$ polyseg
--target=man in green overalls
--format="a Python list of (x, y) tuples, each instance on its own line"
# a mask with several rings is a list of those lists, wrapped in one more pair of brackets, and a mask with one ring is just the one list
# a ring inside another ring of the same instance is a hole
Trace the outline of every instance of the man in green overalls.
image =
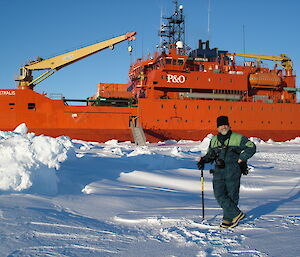
[(246, 174), (248, 170), (247, 165), (247, 160), (255, 154), (256, 150), (255, 144), (246, 137), (231, 131), (231, 130), (227, 116), (219, 116), (217, 119), (217, 124), (218, 134), (212, 138), (206, 155), (200, 158), (198, 165), (199, 169), (203, 169), (205, 163), (213, 162), (216, 165), (212, 171), (213, 175), (213, 186), (215, 198), (223, 210), (223, 220), (220, 226), (226, 228), (232, 228), (238, 225), (239, 221), (243, 219), (245, 215), (238, 207), (240, 182), (241, 174)]

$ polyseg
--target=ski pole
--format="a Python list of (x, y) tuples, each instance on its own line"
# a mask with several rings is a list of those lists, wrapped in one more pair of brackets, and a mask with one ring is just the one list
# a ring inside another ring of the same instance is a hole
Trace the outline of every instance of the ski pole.
[(201, 183), (202, 197), (202, 222), (204, 219), (204, 182), (203, 167), (201, 170)]

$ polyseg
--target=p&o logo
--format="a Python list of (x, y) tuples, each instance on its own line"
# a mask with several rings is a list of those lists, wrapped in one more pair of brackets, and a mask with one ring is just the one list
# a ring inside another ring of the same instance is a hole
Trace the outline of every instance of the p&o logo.
[(167, 83), (183, 83), (187, 80), (186, 79), (184, 75), (179, 75), (179, 76), (177, 75), (167, 74)]

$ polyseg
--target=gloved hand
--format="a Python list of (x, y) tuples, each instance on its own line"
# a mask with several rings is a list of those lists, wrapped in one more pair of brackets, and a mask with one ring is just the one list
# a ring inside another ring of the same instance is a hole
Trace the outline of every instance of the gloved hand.
[(247, 162), (243, 161), (241, 162), (239, 162), (239, 166), (242, 174), (245, 175), (247, 175), (249, 173), (249, 169), (247, 165)]
[(204, 166), (205, 162), (203, 157), (200, 157), (200, 159), (197, 164), (199, 170), (203, 170), (204, 168)]

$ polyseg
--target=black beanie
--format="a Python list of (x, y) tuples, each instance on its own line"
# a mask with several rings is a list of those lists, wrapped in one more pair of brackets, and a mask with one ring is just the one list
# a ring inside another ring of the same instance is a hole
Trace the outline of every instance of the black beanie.
[(219, 116), (217, 119), (217, 127), (224, 125), (229, 125), (228, 117), (226, 116)]

